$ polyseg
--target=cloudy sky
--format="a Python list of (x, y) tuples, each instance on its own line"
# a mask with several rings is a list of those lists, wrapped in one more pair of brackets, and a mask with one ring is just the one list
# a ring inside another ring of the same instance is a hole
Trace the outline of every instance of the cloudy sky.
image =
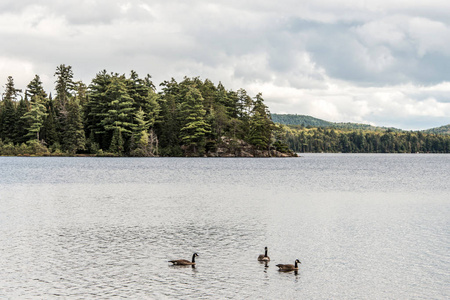
[(13, 76), (17, 88), (25, 88), (36, 74), (40, 75), (48, 92), (54, 89), (54, 74), (57, 64), (72, 65), (75, 79), (89, 84), (95, 74), (104, 69), (110, 72), (127, 73), (135, 69), (142, 77), (150, 73), (156, 85), (173, 77), (179, 81), (185, 76), (197, 76), (217, 83), (221, 81), (227, 89), (236, 90), (243, 87), (251, 96), (261, 92), (271, 112), (304, 114), (336, 122), (356, 122), (414, 130), (450, 124), (450, 1), (442, 0), (271, 0), (176, 1), (166, 0), (0, 0), (0, 81), (2, 93), (8, 75)]

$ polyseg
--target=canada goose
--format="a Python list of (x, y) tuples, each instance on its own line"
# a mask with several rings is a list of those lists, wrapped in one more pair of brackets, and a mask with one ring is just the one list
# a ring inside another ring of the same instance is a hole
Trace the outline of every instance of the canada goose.
[(298, 270), (298, 263), (302, 264), (301, 263), (298, 258), (297, 260), (296, 258), (295, 265), (289, 264), (279, 264), (275, 265), (279, 268), (279, 271), (287, 271)]
[(258, 256), (258, 261), (270, 261), (270, 259), (267, 254), (268, 250), (267, 246), (266, 248), (265, 246), (265, 253), (264, 255), (262, 254)]
[(174, 264), (172, 265), (195, 265), (195, 257), (200, 255), (196, 254), (198, 253), (194, 253), (192, 257), (192, 262), (184, 259), (174, 260), (168, 261), (172, 263)]

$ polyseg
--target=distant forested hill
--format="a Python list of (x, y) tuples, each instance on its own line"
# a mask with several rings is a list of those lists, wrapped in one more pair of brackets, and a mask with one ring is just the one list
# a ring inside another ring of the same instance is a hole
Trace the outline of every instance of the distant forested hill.
[(425, 133), (440, 134), (444, 134), (449, 135), (450, 133), (450, 124), (448, 125), (447, 125), (439, 127), (426, 130), (422, 131)]
[(326, 127), (342, 129), (355, 130), (387, 131), (386, 130), (398, 132), (403, 130), (395, 128), (379, 127), (366, 124), (352, 123), (347, 122), (345, 123), (336, 123), (323, 120), (309, 116), (304, 115), (288, 114), (271, 114), (272, 119), (274, 123), (277, 123), (290, 126), (316, 127)]
[(308, 116), (287, 114), (288, 115), (272, 114), (271, 117), (274, 122), (280, 124), (281, 128), (279, 138), (287, 144), (292, 151), (299, 152), (333, 152), (356, 153), (414, 153), (418, 152), (427, 153), (450, 153), (450, 136), (448, 133), (450, 129), (450, 125), (424, 131), (406, 131), (394, 128), (378, 127), (366, 124), (348, 123), (333, 123)]
[(272, 120), (275, 123), (279, 123), (285, 125), (297, 125), (307, 127), (305, 126), (320, 127), (330, 127), (334, 125), (334, 123), (326, 121), (316, 118), (310, 116), (293, 114), (271, 114)]

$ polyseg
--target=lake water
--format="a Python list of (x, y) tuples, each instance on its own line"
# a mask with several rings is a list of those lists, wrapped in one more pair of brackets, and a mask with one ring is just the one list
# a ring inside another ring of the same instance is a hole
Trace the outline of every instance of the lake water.
[[(0, 157), (0, 299), (106, 299), (123, 298), (146, 299), (295, 299), (450, 299), (450, 155), (398, 155), (306, 154), (298, 158), (38, 158)], [(193, 252), (198, 252), (196, 267), (171, 267), (168, 259), (191, 259)], [(298, 258), (302, 262), (298, 273), (277, 271), (276, 263), (293, 263)], [(267, 245), (271, 261), (266, 266), (256, 261)]]

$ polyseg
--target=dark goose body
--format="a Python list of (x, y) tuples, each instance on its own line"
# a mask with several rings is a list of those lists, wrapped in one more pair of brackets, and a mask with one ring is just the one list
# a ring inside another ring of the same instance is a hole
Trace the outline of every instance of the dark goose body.
[(168, 262), (170, 262), (174, 265), (195, 265), (195, 257), (199, 255), (196, 253), (194, 253), (192, 257), (192, 261), (190, 261), (183, 259), (175, 260), (171, 260)]
[(298, 263), (302, 263), (298, 260), (300, 259), (296, 259), (295, 264), (279, 264), (275, 265), (279, 268), (279, 271), (287, 271), (298, 270)]
[(262, 254), (258, 256), (258, 261), (270, 261), (270, 259), (267, 254), (268, 253), (268, 249), (269, 248), (265, 247), (265, 254)]

